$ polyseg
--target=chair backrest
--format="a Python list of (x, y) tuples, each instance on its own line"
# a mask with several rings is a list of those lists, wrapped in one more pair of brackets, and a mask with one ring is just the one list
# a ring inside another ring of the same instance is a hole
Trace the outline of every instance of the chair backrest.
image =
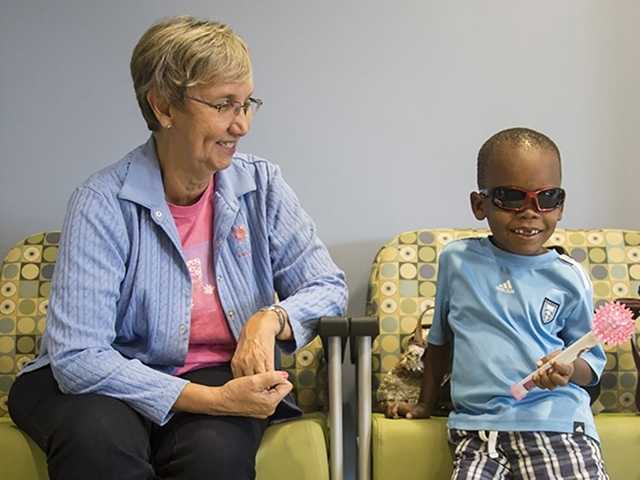
[(46, 232), (30, 236), (10, 249), (4, 260), (0, 274), (0, 417), (7, 414), (7, 396), (16, 374), (23, 366), (37, 355), (41, 336), (44, 332), (47, 307), (54, 266), (58, 251), (59, 232)]
[[(32, 235), (20, 242), (10, 249), (3, 262), (0, 274), (0, 417), (7, 415), (7, 399), (9, 390), (17, 374), (25, 364), (37, 356), (41, 337), (45, 329), (47, 307), (60, 236), (59, 230)], [(303, 412), (321, 411), (326, 405), (326, 378), (319, 373), (325, 363), (321, 340), (317, 338), (294, 355), (281, 355), (281, 366), (289, 372), (289, 377), (294, 385), (294, 393)]]
[[(403, 352), (421, 314), (427, 306), (432, 305), (435, 297), (439, 254), (446, 244), (456, 239), (489, 235), (487, 229), (437, 229), (405, 232), (395, 237), (378, 251), (372, 267), (368, 293), (367, 314), (378, 316), (380, 320), (380, 334), (373, 344), (372, 373), (372, 390), (374, 395), (383, 376), (394, 367)], [(557, 229), (548, 242), (548, 246), (560, 246), (580, 264), (590, 276), (594, 286), (594, 304), (598, 306), (612, 299), (622, 297), (638, 297), (640, 284), (640, 231), (607, 230), (571, 230)], [(602, 391), (599, 400), (604, 411), (617, 412), (635, 412), (635, 392), (638, 375), (632, 355), (630, 341), (623, 345), (607, 349), (607, 364), (601, 381)], [(640, 330), (635, 334), (640, 341)]]
[(281, 367), (289, 372), (289, 379), (294, 386), (293, 393), (300, 408), (306, 413), (328, 410), (328, 386), (326, 365), (323, 347), (320, 337), (316, 337), (313, 341), (292, 355), (281, 354)]

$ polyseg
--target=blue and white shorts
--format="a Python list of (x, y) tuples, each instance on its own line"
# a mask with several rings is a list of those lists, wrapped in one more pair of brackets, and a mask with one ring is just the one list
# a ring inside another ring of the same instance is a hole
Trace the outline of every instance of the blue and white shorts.
[(608, 480), (598, 442), (583, 433), (470, 431), (449, 429), (449, 441), (454, 449), (454, 469), (451, 480), (491, 480), (495, 479), (532, 480)]

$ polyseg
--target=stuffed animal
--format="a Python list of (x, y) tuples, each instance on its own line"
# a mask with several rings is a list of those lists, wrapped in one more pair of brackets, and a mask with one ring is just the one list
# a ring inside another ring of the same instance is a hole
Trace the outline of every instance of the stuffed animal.
[[(399, 361), (383, 378), (377, 391), (378, 408), (383, 412), (388, 404), (399, 402), (417, 403), (420, 393), (424, 369), (423, 358), (425, 351), (430, 323), (422, 323), (425, 316), (435, 308), (428, 305), (417, 321), (413, 334), (409, 339), (407, 347)], [(441, 384), (439, 397), (434, 415), (447, 415), (451, 409), (449, 389), (449, 374), (447, 374)]]

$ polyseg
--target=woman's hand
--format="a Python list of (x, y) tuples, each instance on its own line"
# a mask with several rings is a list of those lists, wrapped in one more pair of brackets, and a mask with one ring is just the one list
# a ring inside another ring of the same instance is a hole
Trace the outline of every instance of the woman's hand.
[(173, 406), (173, 410), (200, 414), (244, 416), (259, 418), (266, 418), (272, 414), (281, 400), (292, 390), (293, 386), (287, 379), (289, 375), (284, 371), (275, 371), (232, 379), (222, 386), (213, 387), (189, 382), (182, 391)]
[(395, 419), (403, 417), (408, 419), (429, 418), (430, 415), (425, 404), (421, 403), (412, 404), (405, 402), (398, 402), (387, 405), (385, 412), (385, 417)]
[(552, 390), (559, 386), (567, 385), (571, 380), (574, 373), (574, 364), (557, 363), (552, 361), (553, 358), (559, 354), (562, 350), (557, 350), (543, 357), (537, 362), (539, 367), (540, 367), (548, 362), (552, 362), (550, 366), (542, 372), (537, 373), (533, 375), (532, 380), (539, 388)]
[(288, 381), (286, 372), (280, 371), (278, 372), (268, 372), (255, 375), (241, 377), (232, 379), (220, 388), (219, 393), (220, 403), (215, 411), (223, 414), (261, 418), (266, 418), (273, 414), (278, 404), (293, 388), (292, 384)]
[(274, 367), (275, 337), (279, 329), (277, 313), (269, 311), (259, 311), (252, 316), (243, 327), (239, 337), (237, 346), (233, 357), (231, 361), (231, 367), (234, 377), (238, 377), (273, 371)]

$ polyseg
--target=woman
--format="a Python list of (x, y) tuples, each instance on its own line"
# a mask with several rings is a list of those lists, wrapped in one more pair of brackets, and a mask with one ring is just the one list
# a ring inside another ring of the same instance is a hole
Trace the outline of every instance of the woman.
[(152, 135), (146, 143), (92, 177), (73, 193), (67, 210), (40, 355), (15, 382), (9, 398), (10, 413), (16, 423), (46, 451), (51, 479), (92, 478), (137, 479), (254, 478), (256, 453), (269, 416), (290, 417), (299, 412), (287, 396), (292, 387), (284, 372), (274, 371), (274, 346), (293, 352), (316, 336), (314, 318), (344, 313), (347, 292), (343, 276), (316, 235), (314, 226), (273, 163), (235, 151), (262, 102), (254, 97), (251, 64), (245, 43), (224, 24), (177, 16), (152, 26), (140, 39), (132, 55), (131, 70), (138, 103)]

